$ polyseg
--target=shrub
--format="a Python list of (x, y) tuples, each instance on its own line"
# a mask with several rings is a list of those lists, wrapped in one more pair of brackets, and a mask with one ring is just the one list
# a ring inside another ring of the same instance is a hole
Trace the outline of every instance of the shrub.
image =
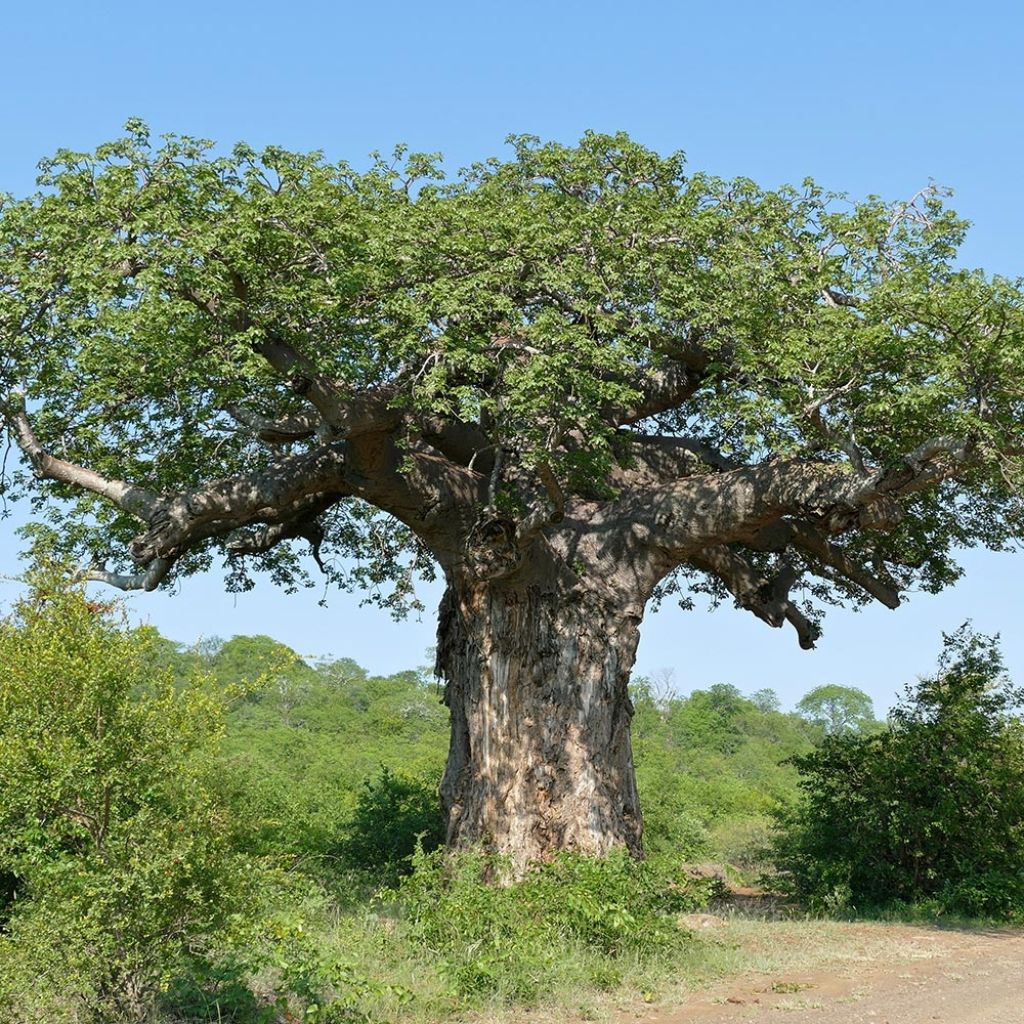
[(966, 626), (946, 638), (938, 674), (908, 687), (885, 732), (872, 736), (831, 735), (810, 755), (795, 758), (803, 799), (781, 817), (775, 857), (800, 894), (829, 907), (928, 903), (935, 911), (1005, 917), (1024, 916), (1024, 727), (1013, 714), (1022, 694), (1006, 679), (997, 641), (974, 633)]
[(253, 992), (248, 980), (249, 966), (229, 957), (213, 960), (199, 957), (191, 961), (186, 972), (174, 979), (160, 998), (160, 1009), (177, 1024), (217, 1022), (217, 1024), (276, 1024), (280, 1020), (279, 1005), (262, 1000)]
[(245, 898), (252, 871), (227, 848), (224, 817), (204, 785), (221, 728), (222, 704), (199, 677), (176, 683), (171, 672), (155, 668), (158, 639), (152, 630), (127, 628), (115, 609), (88, 602), (79, 590), (42, 585), (37, 578), (35, 588), (0, 628), (0, 870), (20, 887), (0, 940), (0, 1012), (13, 1020), (138, 1021), (146, 1019), (155, 998), (191, 948), (200, 947), (226, 926)]
[(706, 902), (705, 886), (679, 872), (671, 872), (633, 861), (619, 850), (604, 858), (590, 858), (564, 852), (550, 863), (534, 865), (521, 880), (503, 886), (492, 882), (509, 868), (503, 861), (474, 852), (447, 859), (440, 850), (431, 855), (420, 850), (413, 857), (414, 871), (382, 897), (393, 901), (409, 926), (415, 943), (431, 951), (441, 972), (461, 997), (495, 993), (507, 1001), (532, 1001), (557, 978), (565, 978), (565, 961), (573, 952), (598, 955), (590, 961), (588, 983), (610, 988), (621, 979), (612, 961), (626, 957), (644, 959), (666, 951), (687, 940), (674, 917)]
[(412, 858), (418, 844), (427, 853), (443, 844), (445, 832), (438, 796), (438, 779), (431, 777), (413, 777), (393, 772), (385, 766), (377, 777), (365, 780), (349, 822), (348, 833), (340, 848), (340, 854), (349, 867), (376, 875), (390, 882), (411, 869)]

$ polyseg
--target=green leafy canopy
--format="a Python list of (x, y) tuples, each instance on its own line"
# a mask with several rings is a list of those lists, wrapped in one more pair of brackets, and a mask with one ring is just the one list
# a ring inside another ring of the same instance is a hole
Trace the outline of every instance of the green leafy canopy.
[[(660, 156), (625, 136), (587, 133), (575, 147), (511, 136), (512, 155), (446, 175), (438, 157), (397, 151), (360, 170), (317, 154), (238, 145), (227, 155), (205, 140), (171, 135), (154, 144), (144, 123), (130, 121), (124, 136), (87, 154), (63, 150), (42, 163), (38, 194), (0, 204), (0, 395), (25, 394), (35, 431), (48, 451), (69, 461), (166, 495), (273, 464), (278, 455), (228, 414), (234, 404), (273, 418), (304, 412), (303, 378), (321, 374), (344, 397), (386, 388), (398, 410), (481, 426), (495, 448), (508, 447), (520, 467), (546, 466), (580, 494), (614, 491), (617, 424), (607, 411), (640, 404), (658, 367), (700, 348), (703, 379), (692, 394), (637, 429), (697, 437), (737, 463), (758, 464), (789, 457), (892, 465), (932, 437), (961, 437), (980, 454), (958, 490), (949, 482), (915, 496), (899, 529), (870, 550), (918, 572), (925, 586), (937, 588), (956, 576), (949, 547), (979, 541), (998, 547), (1019, 530), (1024, 360), (1020, 283), (961, 268), (955, 258), (967, 224), (943, 205), (944, 191), (931, 185), (907, 202), (851, 201), (812, 182), (768, 191), (750, 181), (688, 172), (681, 153)], [(411, 576), (432, 562), (407, 526), (354, 497), (331, 506), (320, 519), (327, 550), (357, 561), (327, 560), (328, 575), (398, 608), (409, 595)], [(48, 482), (50, 539), (66, 556), (115, 558), (138, 528), (131, 516), (89, 494)], [(288, 587), (305, 578), (289, 543), (250, 559)], [(302, 372), (282, 373), (259, 353), (265, 339), (281, 339), (304, 356)], [(207, 566), (225, 539), (205, 537), (175, 562), (177, 574)], [(8, 468), (4, 484), (13, 495), (39, 485)], [(233, 585), (251, 586), (247, 571), (232, 560)]]

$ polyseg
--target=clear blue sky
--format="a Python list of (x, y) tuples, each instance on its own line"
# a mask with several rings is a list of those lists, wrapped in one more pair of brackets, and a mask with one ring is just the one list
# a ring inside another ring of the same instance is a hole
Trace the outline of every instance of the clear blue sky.
[[(290, 5), (255, 3), (51, 3), (7, 5), (3, 20), (5, 103), (0, 113), (0, 189), (22, 194), (32, 188), (36, 160), (61, 146), (88, 148), (117, 133), (128, 116), (142, 116), (156, 130), (314, 150), (358, 162), (368, 151), (404, 142), (417, 149), (443, 152), (454, 167), (502, 151), (505, 134), (522, 131), (571, 142), (586, 128), (627, 132), (658, 150), (685, 149), (693, 166), (724, 175), (744, 174), (770, 186), (814, 176), (831, 189), (903, 198), (931, 179), (956, 188), (955, 206), (975, 223), (962, 255), (966, 263), (1013, 276), (1024, 274), (1024, 207), (1017, 193), (1023, 175), (1024, 9), (1018, 3), (868, 2), (849, 6), (815, 3), (560, 2), (352, 4), (322, 0)], [(818, 651), (801, 653), (790, 631), (772, 631), (749, 615), (725, 607), (713, 615), (665, 611), (646, 620), (637, 670), (672, 668), (681, 690), (724, 680), (747, 690), (772, 685), (789, 704), (812, 686), (826, 681), (860, 685), (884, 708), (902, 683), (932, 667), (940, 636), (969, 616), (986, 632), (1001, 631), (1010, 668), (1024, 682), (1023, 555), (968, 554), (966, 581), (938, 598), (915, 597), (900, 611), (831, 612)], [(433, 616), (401, 626), (339, 594), (319, 609), (320, 592), (288, 598), (266, 586), (237, 599), (223, 595), (214, 579), (192, 579), (178, 595), (136, 597), (134, 607), (174, 639), (266, 631), (305, 653), (350, 655), (378, 671), (419, 664), (433, 638)], [(10, 521), (0, 524), (0, 574), (18, 571)], [(13, 596), (15, 585), (0, 581), (0, 602)]]

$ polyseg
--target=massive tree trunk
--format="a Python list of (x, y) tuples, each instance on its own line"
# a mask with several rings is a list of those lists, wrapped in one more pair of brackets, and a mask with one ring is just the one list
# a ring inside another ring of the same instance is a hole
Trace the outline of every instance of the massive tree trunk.
[(606, 601), (591, 588), (533, 574), (515, 573), (510, 577), (475, 582), (451, 577), (440, 609), (438, 672), (445, 680), (452, 721), (451, 746), (441, 791), (450, 847), (477, 845), (511, 856), (517, 869), (565, 848), (599, 856), (620, 845), (639, 855), (641, 851), (641, 822), (630, 740), (631, 702), (626, 688), (638, 643), (640, 615)]

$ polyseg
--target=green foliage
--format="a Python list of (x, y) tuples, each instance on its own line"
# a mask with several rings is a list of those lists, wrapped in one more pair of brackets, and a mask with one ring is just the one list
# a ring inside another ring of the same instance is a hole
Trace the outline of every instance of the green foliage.
[(946, 638), (937, 674), (908, 687), (903, 699), (891, 715), (887, 731), (874, 736), (832, 735), (813, 753), (794, 759), (804, 799), (783, 816), (777, 858), (800, 893), (831, 907), (927, 903), (937, 911), (1003, 917), (1024, 916), (1024, 725), (1012, 715), (1023, 694), (1006, 680), (997, 641), (974, 633), (966, 626)]
[(414, 871), (382, 898), (393, 900), (416, 941), (438, 958), (438, 968), (459, 995), (469, 997), (498, 993), (506, 1001), (535, 1001), (558, 974), (560, 962), (576, 947), (599, 954), (590, 983), (605, 986), (620, 976), (608, 959), (652, 957), (678, 947), (687, 940), (673, 916), (706, 903), (707, 887), (678, 871), (672, 872), (632, 860), (621, 850), (601, 860), (563, 853), (548, 864), (534, 865), (523, 880), (508, 884), (495, 884), (508, 870), (500, 860), (467, 853), (455, 860), (418, 850), (414, 858)]
[(280, 1019), (279, 1006), (258, 997), (253, 991), (249, 982), (247, 966), (229, 958), (217, 962), (195, 957), (188, 965), (187, 971), (172, 979), (159, 1001), (160, 1009), (170, 1015), (172, 1020), (200, 1024), (211, 1022), (230, 1024), (276, 1024)]
[(445, 840), (445, 825), (441, 812), (438, 791), (440, 777), (412, 778), (384, 768), (378, 776), (365, 781), (347, 825), (347, 834), (340, 847), (340, 854), (349, 867), (374, 874), (381, 873), (390, 881), (410, 869), (412, 857), (418, 848), (428, 852), (437, 849)]
[(777, 697), (764, 708), (753, 698), (744, 698), (734, 687), (719, 685), (681, 697), (670, 693), (656, 694), (649, 679), (635, 679), (632, 690), (635, 708), (633, 731), (637, 778), (644, 814), (646, 847), (651, 853), (669, 855), (685, 860), (723, 859), (741, 868), (754, 868), (763, 859), (756, 843), (730, 831), (731, 823), (744, 823), (748, 836), (762, 832), (773, 805), (794, 795), (797, 776), (794, 766), (782, 762), (793, 755), (807, 753), (821, 734), (820, 728), (799, 716), (776, 710)]
[(4, 876), (18, 882), (18, 899), (9, 905), (0, 943), (0, 1019), (127, 1021), (144, 1020), (157, 993), (192, 950), (225, 929), (247, 898), (250, 870), (228, 845), (223, 812), (211, 796), (206, 782), (223, 726), (223, 704), (202, 677), (178, 684), (170, 672), (157, 668), (158, 638), (151, 629), (128, 630), (112, 609), (87, 601), (81, 592), (39, 572), (33, 590), (0, 626), (0, 859)]
[[(907, 503), (904, 519), (886, 538), (851, 538), (851, 558), (876, 550), (900, 585), (941, 586), (957, 576), (950, 549), (973, 541), (1001, 547), (1019, 530), (1022, 302), (1018, 283), (956, 266), (967, 223), (943, 206), (944, 190), (931, 186), (909, 202), (851, 201), (809, 181), (775, 190), (688, 170), (681, 152), (660, 156), (622, 134), (587, 133), (573, 146), (515, 135), (509, 159), (480, 162), (445, 180), (437, 157), (398, 150), (361, 171), (314, 154), (237, 144), (228, 154), (206, 140), (171, 135), (155, 143), (145, 125), (133, 119), (122, 136), (89, 152), (60, 151), (42, 163), (39, 193), (0, 201), (0, 329), (5, 340), (0, 395), (26, 394), (40, 441), (74, 462), (164, 494), (269, 465), (276, 453), (227, 420), (224, 409), (243, 401), (262, 415), (300, 412), (301, 399), (260, 353), (266, 339), (279, 339), (299, 352), (302, 367), (350, 390), (394, 384), (399, 407), (489, 425), (492, 443), (508, 445), (526, 470), (543, 462), (571, 486), (607, 490), (616, 431), (606, 409), (636, 403), (655, 367), (700, 345), (710, 358), (703, 384), (685, 403), (659, 417), (663, 431), (695, 434), (741, 464), (792, 456), (839, 461), (853, 436), (870, 466), (893, 466), (930, 437), (969, 439), (977, 458), (952, 516), (950, 487), (924, 490)], [(331, 578), (394, 610), (409, 600), (410, 579), (432, 565), (404, 525), (356, 501), (344, 501), (321, 517), (326, 544), (344, 556), (324, 563)], [(49, 488), (60, 496), (35, 528), (77, 561), (100, 549), (121, 560), (136, 523), (91, 493), (42, 484), (25, 471), (7, 481), (15, 492)], [(247, 588), (253, 566), (288, 588), (309, 581), (288, 543), (228, 566), (232, 586)], [(226, 535), (206, 539), (175, 563), (179, 576), (208, 566), (229, 541)], [(857, 590), (824, 574), (813, 586), (824, 599), (858, 600)]]
[[(620, 852), (600, 861), (566, 854), (507, 885), (502, 861), (469, 853), (453, 860), (430, 848), (442, 838), (435, 791), (447, 739), (445, 712), (424, 672), (374, 677), (347, 658), (311, 666), (267, 637), (235, 638), (181, 651), (149, 630), (128, 630), (114, 612), (61, 587), (38, 587), (0, 627), (0, 784), (0, 1022), (14, 1024), (159, 1020), (264, 1024), (283, 1019), (353, 1021), (446, 1015), (493, 1003), (538, 1003), (557, 993), (603, 990), (663, 976), (693, 954), (677, 915), (705, 904), (710, 883), (687, 876), (685, 862), (719, 860), (752, 875), (764, 867), (769, 808), (804, 793), (775, 852), (803, 895), (823, 909), (912, 904), (933, 912), (1020, 916), (1024, 889), (1024, 758), (1022, 732), (994, 642), (963, 631), (949, 638), (938, 674), (911, 687), (883, 734), (837, 731), (777, 709), (777, 697), (718, 685), (680, 697), (639, 678), (633, 688), (638, 781), (644, 798), (648, 861), (637, 865)], [(368, 886), (381, 879), (393, 886), (371, 903)], [(110, 821), (98, 828), (110, 794)]]
[[(246, 688), (251, 697), (235, 706), (229, 716), (217, 786), (234, 810), (235, 844), (255, 854), (300, 861), (318, 876), (344, 866), (343, 849), (351, 837), (350, 823), (367, 780), (384, 770), (419, 792), (416, 798), (407, 793), (404, 815), (409, 829), (436, 833), (436, 796), (428, 797), (426, 790), (440, 776), (448, 743), (448, 716), (427, 676), (417, 672), (401, 672), (389, 677), (371, 676), (348, 658), (310, 667), (288, 651), (287, 668), (266, 678), (266, 685)], [(247, 677), (246, 661), (226, 662), (222, 654), (230, 648), (242, 651), (244, 638), (235, 638), (203, 663), (225, 685)], [(398, 841), (398, 832), (391, 838), (403, 848), (403, 856), (411, 852), (415, 832)]]
[(871, 728), (875, 723), (873, 707), (870, 697), (860, 689), (833, 684), (826, 684), (812, 689), (796, 705), (797, 711), (806, 718), (822, 727), (828, 735), (835, 735), (849, 730), (860, 731)]

